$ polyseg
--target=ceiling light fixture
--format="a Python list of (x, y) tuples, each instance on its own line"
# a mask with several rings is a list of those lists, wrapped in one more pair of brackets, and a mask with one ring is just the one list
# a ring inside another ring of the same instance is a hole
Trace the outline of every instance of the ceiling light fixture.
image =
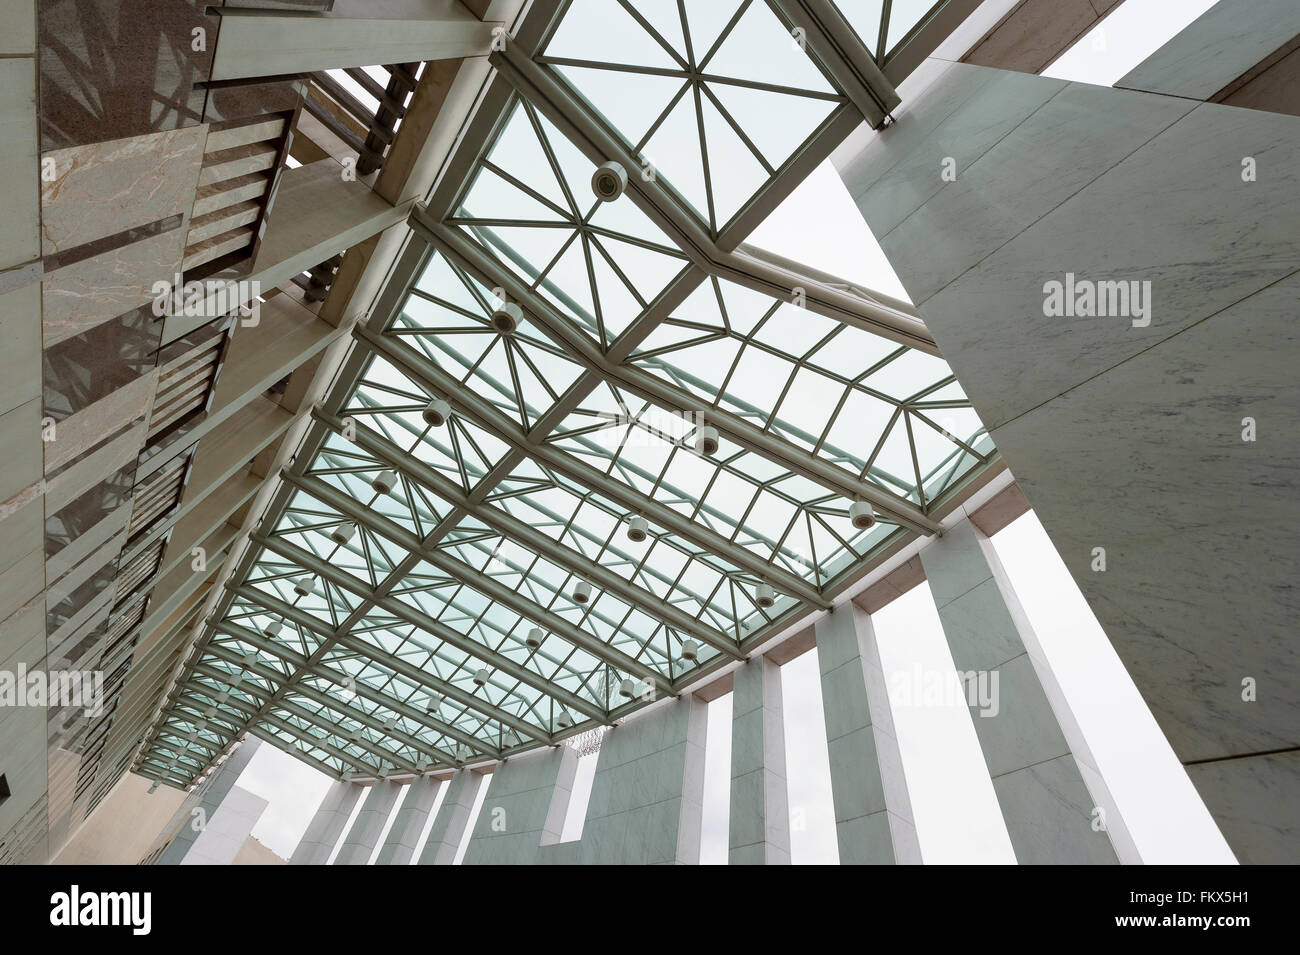
[(491, 319), (493, 325), (499, 333), (506, 336), (513, 334), (523, 322), (523, 314), (519, 305), (511, 302), (506, 302), (494, 309)]
[(427, 425), (434, 427), (440, 427), (445, 424), (451, 412), (450, 405), (446, 400), (434, 397), (422, 411), (422, 416)]
[(695, 449), (698, 453), (704, 456), (713, 456), (719, 449), (719, 436), (716, 428), (706, 425), (701, 425), (697, 430), (696, 436)]
[(603, 202), (611, 202), (621, 197), (625, 190), (628, 182), (627, 170), (619, 162), (610, 161), (600, 165), (593, 173), (591, 180), (591, 188), (598, 199)]
[(648, 533), (648, 523), (645, 518), (638, 515), (634, 515), (629, 518), (627, 533), (628, 540), (638, 543), (643, 542), (647, 539)]
[(851, 503), (849, 510), (849, 516), (853, 527), (860, 530), (865, 530), (871, 528), (877, 523), (877, 518), (869, 502), (859, 500)]

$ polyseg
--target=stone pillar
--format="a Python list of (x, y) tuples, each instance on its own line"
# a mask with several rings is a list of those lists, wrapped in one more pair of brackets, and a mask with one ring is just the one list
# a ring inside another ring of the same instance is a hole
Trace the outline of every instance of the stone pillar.
[(922, 860), (875, 634), (869, 614), (850, 601), (815, 622), (816, 639), (839, 854), (841, 864), (919, 864)]
[(1010, 608), (995, 578), (991, 543), (966, 519), (919, 552), (970, 711), (1018, 862), (1023, 864), (1112, 863), (1118, 862), (1106, 832), (1093, 830), (1093, 802), (1015, 622), (1025, 620), (1020, 607)]
[(729, 858), (730, 864), (790, 864), (789, 814), (786, 778), (780, 668), (762, 656), (751, 659), (734, 673)]
[(329, 855), (341, 834), (362, 791), (362, 787), (346, 781), (337, 781), (331, 785), (300, 842), (288, 862), (292, 865), (323, 865), (328, 861)]
[(688, 707), (686, 746), (678, 827), (676, 864), (697, 865), (700, 861), (704, 807), (705, 765), (708, 712), (708, 703), (693, 694), (681, 701)]
[(459, 845), (469, 825), (470, 816), (478, 789), (483, 780), (482, 775), (469, 770), (459, 770), (447, 783), (447, 791), (419, 860), (419, 865), (452, 865)]
[(180, 865), (231, 865), (268, 805), (268, 801), (236, 786), (223, 799), (219, 808), (203, 828), (182, 860)]
[(373, 784), (335, 860), (334, 865), (367, 865), (402, 787), (399, 783), (389, 780), (382, 780)]
[(568, 746), (561, 746), (560, 751), (560, 761), (546, 817), (543, 823), (540, 842), (543, 846), (559, 844), (562, 840), (565, 822), (573, 796), (579, 759), (577, 751)]
[[(1294, 631), (1295, 484), (1296, 443), (1266, 438), (1266, 422), (1291, 422), (1300, 416), (1300, 390), (1294, 370), (1300, 251), (1300, 171), (1274, 159), (1300, 150), (1300, 118), (1203, 100), (1225, 91), (1229, 101), (1296, 110), (1285, 57), (1242, 86), (1233, 85), (1300, 31), (1300, 7), (1286, 0), (1223, 0), (1116, 85), (1124, 90), (930, 59), (910, 77), (893, 127), (852, 137), (835, 155), (835, 163), (857, 205), (1179, 759), (1242, 863), (1290, 862), (1300, 848), (1300, 800), (1281, 798), (1300, 784), (1300, 669)], [(1073, 292), (1068, 312), (1056, 307), (1067, 283)]]
[[(538, 861), (540, 848), (549, 834), (555, 836), (550, 844), (558, 844), (577, 762), (577, 755), (568, 745), (528, 753), (508, 759), (494, 771), (489, 795), (485, 798), (463, 860), (464, 864), (532, 864)], [(556, 790), (562, 773), (568, 776), (568, 785)]]
[(550, 855), (550, 861), (592, 864), (671, 864), (679, 860), (679, 826), (682, 818), (683, 786), (688, 758), (693, 748), (688, 742), (693, 706), (684, 698), (644, 712), (613, 728), (602, 741), (581, 843), (576, 851)]
[(191, 810), (191, 817), (182, 824), (177, 834), (155, 863), (159, 865), (178, 865), (183, 861), (207, 824), (214, 816), (260, 745), (261, 740), (249, 736), (231, 752), (206, 784), (198, 806)]
[(376, 861), (377, 865), (409, 865), (418, 847), (418, 840), (424, 829), (442, 783), (433, 776), (422, 776), (413, 780)]

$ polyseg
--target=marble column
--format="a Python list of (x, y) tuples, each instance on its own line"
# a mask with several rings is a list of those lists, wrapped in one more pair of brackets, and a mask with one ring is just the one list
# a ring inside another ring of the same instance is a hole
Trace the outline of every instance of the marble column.
[(236, 786), (227, 795), (181, 861), (180, 865), (231, 865), (268, 805), (268, 801)]
[(402, 789), (400, 784), (391, 780), (382, 780), (372, 785), (358, 814), (333, 864), (338, 865), (367, 865), (379, 838)]
[(187, 819), (157, 861), (157, 865), (174, 865), (181, 864), (208, 823), (216, 813), (261, 744), (259, 739), (249, 737), (237, 746), (227, 757), (207, 783), (197, 806), (190, 811), (191, 818)]
[(556, 846), (544, 858), (557, 863), (612, 864), (674, 864), (683, 852), (679, 837), (684, 801), (683, 784), (694, 747), (690, 741), (693, 716), (697, 711), (688, 697), (652, 707), (613, 728), (602, 740), (581, 843)]
[(409, 865), (419, 847), (418, 841), (428, 821), (429, 814), (436, 801), (442, 781), (432, 776), (422, 776), (413, 780), (390, 829), (388, 835), (376, 861), (377, 865)]
[(362, 787), (346, 781), (336, 781), (330, 787), (300, 842), (288, 862), (292, 865), (318, 865), (327, 863), (329, 855), (341, 834), (362, 791)]
[(790, 837), (780, 667), (761, 656), (749, 660), (734, 673), (729, 850), (729, 864), (790, 864)]
[(472, 809), (479, 788), (483, 783), (483, 775), (469, 770), (459, 770), (447, 783), (447, 791), (419, 860), (419, 865), (453, 865), (458, 848), (469, 826)]
[[(1300, 118), (1204, 101), (1293, 35), (1300, 15), (1287, 0), (1224, 0), (1118, 83), (1124, 90), (931, 59), (911, 76), (893, 127), (852, 137), (833, 157), (842, 179), (1155, 718), (1241, 862), (1290, 862), (1300, 846), (1300, 800), (1280, 798), (1300, 781), (1300, 674), (1294, 630), (1297, 443), (1287, 439), (1300, 410), (1295, 303), (1300, 290), (1300, 168), (1285, 159), (1300, 150)], [(1069, 280), (1086, 307), (1063, 314), (1046, 300)], [(1108, 288), (1144, 296), (1125, 309), (1123, 298), (1087, 307), (1089, 292)]]
[(876, 638), (869, 614), (850, 601), (815, 622), (815, 629), (839, 856), (842, 864), (919, 864), (922, 860)]
[(542, 825), (540, 844), (544, 846), (558, 844), (562, 841), (565, 822), (574, 793), (579, 757), (577, 751), (569, 746), (561, 746), (559, 767), (553, 785), (547, 813)]
[(682, 865), (697, 865), (700, 861), (704, 808), (706, 742), (708, 726), (708, 703), (692, 694), (681, 702), (688, 707), (685, 759), (678, 826), (676, 863)]
[(577, 764), (577, 753), (570, 747), (564, 745), (514, 756), (497, 767), (493, 774), (490, 792), (484, 801), (463, 860), (463, 864), (532, 864), (538, 861), (540, 846), (559, 843)]
[(1118, 860), (1105, 831), (1093, 827), (1095, 800), (1091, 797), (1018, 628), (1029, 626), (1020, 607), (1008, 603), (995, 576), (996, 556), (987, 538), (965, 519), (919, 552), (944, 632), (970, 708), (973, 722), (1017, 859), (1021, 864), (1114, 863)]

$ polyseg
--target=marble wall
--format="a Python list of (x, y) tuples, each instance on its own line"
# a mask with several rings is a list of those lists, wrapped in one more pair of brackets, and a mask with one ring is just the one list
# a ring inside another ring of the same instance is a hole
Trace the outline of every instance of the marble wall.
[(203, 14), (209, 4), (199, 0), (41, 0), (39, 22), (42, 149), (50, 149), (125, 138), (194, 125), (202, 121), (206, 92), (201, 85), (207, 80), (219, 24), (219, 18)]
[(577, 760), (571, 747), (560, 746), (510, 759), (495, 770), (465, 853), (464, 864), (532, 864), (538, 859), (550, 819), (553, 796), (563, 770)]
[[(1290, 630), (1300, 608), (1295, 588), (1296, 446), (1285, 435), (1300, 412), (1294, 309), (1300, 278), (1300, 174), (1290, 160), (1300, 149), (1300, 119), (1145, 92), (1096, 87), (929, 60), (928, 87), (918, 88), (887, 131), (846, 145), (835, 157), (841, 176), (1168, 738), (1195, 780), (1215, 778), (1200, 790), (1241, 861), (1293, 860), (1300, 845), (1300, 803), (1261, 799), (1251, 811), (1239, 802), (1261, 792), (1261, 773), (1294, 792), (1296, 763), (1253, 755), (1296, 748), (1300, 717), (1300, 667)], [(1148, 282), (1150, 312), (1070, 318), (1047, 315), (1045, 285), (1070, 275), (1090, 281)], [(1257, 423), (1257, 437), (1244, 441), (1248, 418)], [(1229, 780), (1239, 775), (1244, 789), (1235, 797)], [(956, 180), (940, 175), (951, 157)]]

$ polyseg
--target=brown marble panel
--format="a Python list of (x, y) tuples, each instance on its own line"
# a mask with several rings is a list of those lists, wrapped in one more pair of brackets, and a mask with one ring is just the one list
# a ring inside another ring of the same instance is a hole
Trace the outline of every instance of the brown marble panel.
[(925, 580), (925, 573), (919, 557), (913, 557), (859, 594), (854, 601), (861, 609), (869, 613), (875, 613)]
[(156, 281), (172, 281), (179, 268), (184, 246), (185, 229), (175, 228), (169, 231), (46, 273), (43, 283), (43, 321), (45, 348), (86, 332), (107, 321), (151, 303), (154, 298), (152, 287)]
[(1241, 108), (1247, 108), (1300, 116), (1300, 37), (1296, 37), (1255, 68), (1236, 80), (1214, 97), (1210, 101)]
[[(60, 512), (65, 507), (74, 506), (78, 499), (109, 477), (128, 467), (134, 467), (147, 427), (145, 421), (139, 421), (115, 436), (87, 452), (57, 473), (46, 478), (46, 514), (51, 516)], [(86, 526), (91, 526), (101, 518), (100, 514)]]
[(967, 63), (1029, 73), (1039, 73), (1096, 23), (1102, 16), (1090, 0), (1024, 0), (1001, 20), (962, 60)]
[(155, 390), (157, 375), (155, 370), (134, 380), (58, 423), (56, 430), (57, 439), (45, 443), (45, 468), (48, 475), (132, 422), (148, 417)]
[[(74, 620), (80, 625), (79, 617), (84, 609), (102, 600), (106, 608), (111, 606), (113, 598), (113, 583), (117, 570), (116, 553), (111, 553), (107, 562), (99, 568), (83, 583), (61, 600), (48, 607), (46, 617), (46, 632), (51, 636), (63, 630)], [(64, 656), (77, 668), (76, 664), (102, 640), (103, 621), (98, 621), (88, 632), (77, 630), (79, 640), (69, 648), (67, 641), (60, 641), (51, 655), (55, 657)], [(90, 618), (98, 619), (98, 612)], [(100, 555), (92, 555), (92, 561)]]
[[(206, 80), (217, 35), (217, 17), (205, 17), (203, 0), (41, 0), (39, 7), (39, 43), (42, 150), (120, 139), (200, 123), (206, 92), (196, 85)], [(193, 32), (197, 27), (207, 31), (198, 45)]]
[(134, 483), (135, 463), (130, 462), (45, 520), (45, 553), (48, 560), (81, 535), (88, 533), (118, 507), (129, 507)]
[(203, 121), (210, 124), (261, 116), (272, 113), (291, 112), (296, 109), (306, 89), (306, 80), (281, 80), (265, 82), (248, 82), (236, 81), (209, 87), (203, 113)]
[(48, 168), (52, 162), (55, 179), (42, 182), (42, 253), (46, 256), (179, 214), (187, 214), (191, 208), (204, 149), (206, 126), (193, 127), (45, 152), (41, 158)]
[(1030, 509), (1029, 503), (1018, 485), (1013, 483), (1005, 488), (970, 515), (970, 520), (985, 536), (990, 537), (1007, 526)]
[(85, 409), (153, 370), (163, 322), (152, 314), (152, 305), (146, 305), (97, 326), (89, 331), (57, 343), (44, 352), (44, 414), (59, 422)]

